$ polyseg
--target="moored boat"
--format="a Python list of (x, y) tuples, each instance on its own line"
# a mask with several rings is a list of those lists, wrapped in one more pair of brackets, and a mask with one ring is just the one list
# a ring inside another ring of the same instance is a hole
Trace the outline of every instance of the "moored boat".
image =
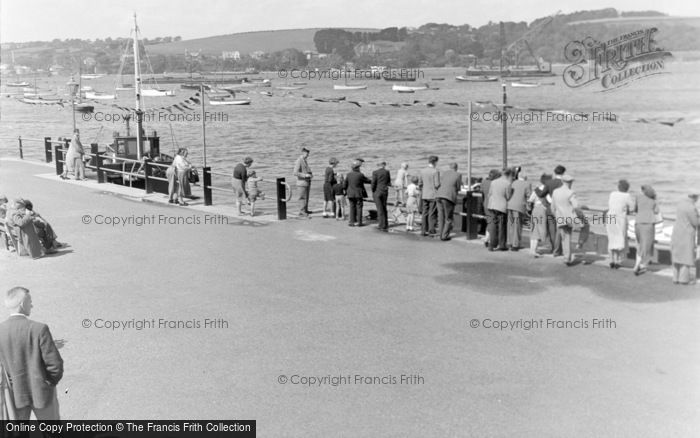
[(510, 83), (511, 87), (529, 88), (533, 88), (538, 87), (541, 85), (539, 83), (519, 82), (512, 82)]
[(498, 76), (487, 76), (483, 75), (481, 76), (457, 76), (454, 78), (458, 81), (469, 82), (494, 82), (498, 80)]
[(413, 92), (417, 91), (426, 90), (430, 88), (426, 85), (422, 86), (415, 86), (397, 85), (393, 85), (392, 88), (393, 91), (404, 92)]
[(112, 94), (108, 94), (100, 92), (94, 91), (89, 91), (85, 92), (85, 98), (89, 99), (102, 100), (111, 100), (116, 98), (116, 96)]
[(209, 97), (209, 104), (214, 106), (223, 105), (248, 105), (251, 103), (251, 99), (247, 98), (243, 99), (227, 98), (217, 98)]
[(334, 90), (346, 91), (359, 90), (363, 90), (367, 89), (367, 85), (365, 84), (353, 85), (342, 84), (340, 85), (334, 85)]
[(161, 97), (166, 96), (170, 97), (175, 96), (175, 91), (173, 90), (159, 89), (142, 89), (141, 91), (141, 95), (145, 97)]
[(8, 87), (29, 87), (30, 85), (28, 82), (24, 81), (20, 82), (14, 82), (6, 83), (5, 86)]

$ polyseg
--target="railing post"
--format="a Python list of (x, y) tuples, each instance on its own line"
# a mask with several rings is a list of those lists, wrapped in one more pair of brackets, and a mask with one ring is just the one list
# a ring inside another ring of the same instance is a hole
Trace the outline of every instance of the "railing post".
[(98, 183), (104, 183), (105, 181), (105, 173), (102, 169), (103, 160), (103, 156), (98, 153), (97, 153), (95, 157), (95, 163), (97, 175), (97, 179)]
[(19, 147), (19, 151), (20, 159), (23, 159), (23, 148), (22, 139), (20, 135), (18, 138)]
[(95, 157), (98, 153), (98, 144), (96, 143), (91, 143), (90, 146), (90, 152), (92, 156), (90, 160), (87, 164), (87, 165), (94, 166), (95, 160), (94, 156)]
[(211, 167), (207, 166), (208, 167), (203, 167), (202, 172), (202, 180), (204, 199), (204, 205), (208, 206), (212, 205), (211, 174)]
[(277, 206), (278, 220), (284, 220), (287, 218), (286, 213), (286, 186), (284, 177), (276, 178)]
[(478, 204), (478, 198), (474, 196), (472, 191), (468, 190), (463, 202), (463, 211), (466, 215), (464, 218), (465, 223), (463, 228), (466, 232), (466, 240), (473, 240), (478, 238), (478, 232), (479, 226), (478, 219), (473, 216), (478, 210), (477, 208)]
[(64, 156), (61, 143), (57, 143), (53, 145), (54, 149), (55, 163), (56, 170), (56, 174), (60, 176), (63, 175), (63, 170), (64, 166), (63, 159), (64, 161)]
[(152, 173), (151, 158), (144, 158), (144, 170), (145, 186), (145, 190), (147, 194), (153, 193), (152, 183), (153, 181), (151, 177)]
[(45, 158), (46, 162), (48, 163), (52, 162), (53, 157), (52, 152), (52, 150), (51, 137), (44, 137)]

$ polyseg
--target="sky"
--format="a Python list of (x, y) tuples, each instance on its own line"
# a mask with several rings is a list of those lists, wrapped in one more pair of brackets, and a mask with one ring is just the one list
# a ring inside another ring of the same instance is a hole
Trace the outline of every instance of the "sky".
[(611, 7), (621, 11), (657, 10), (673, 16), (700, 16), (700, 2), (680, 0), (589, 0), (585, 2), (566, 0), (402, 0), (398, 1), (378, 0), (285, 0), (4, 0), (0, 0), (0, 42), (46, 41), (70, 38), (90, 39), (128, 37), (133, 23), (133, 13), (137, 13), (139, 26), (144, 37), (180, 36), (187, 39), (250, 31), (328, 27), (381, 28), (396, 26), (416, 27), (429, 22), (479, 26), (492, 21), (528, 21), (553, 14), (560, 10), (564, 13)]

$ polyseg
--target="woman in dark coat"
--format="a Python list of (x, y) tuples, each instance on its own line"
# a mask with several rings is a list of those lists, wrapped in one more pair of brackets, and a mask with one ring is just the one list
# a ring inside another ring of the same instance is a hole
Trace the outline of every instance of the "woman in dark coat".
[(325, 218), (334, 216), (335, 208), (334, 204), (335, 200), (335, 197), (333, 193), (333, 187), (336, 183), (335, 168), (339, 161), (335, 158), (331, 158), (329, 161), (329, 167), (325, 168), (323, 191), (324, 195), (323, 216)]

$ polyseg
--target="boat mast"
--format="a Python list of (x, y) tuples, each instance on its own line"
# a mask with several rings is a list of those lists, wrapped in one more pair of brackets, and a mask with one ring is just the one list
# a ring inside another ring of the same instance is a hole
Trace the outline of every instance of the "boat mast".
[(136, 105), (136, 113), (137, 131), (136, 135), (137, 139), (137, 159), (140, 160), (143, 152), (142, 139), (142, 130), (141, 91), (141, 80), (139, 64), (139, 59), (138, 26), (136, 20), (136, 13), (134, 13), (134, 35), (133, 40), (134, 62), (134, 82)]

